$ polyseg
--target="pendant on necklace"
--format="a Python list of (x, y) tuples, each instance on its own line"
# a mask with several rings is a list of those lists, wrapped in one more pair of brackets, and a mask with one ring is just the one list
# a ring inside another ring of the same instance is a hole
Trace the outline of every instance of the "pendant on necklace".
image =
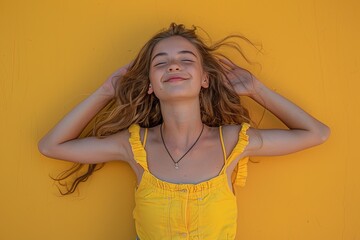
[(175, 169), (178, 169), (179, 167), (178, 163), (175, 163)]

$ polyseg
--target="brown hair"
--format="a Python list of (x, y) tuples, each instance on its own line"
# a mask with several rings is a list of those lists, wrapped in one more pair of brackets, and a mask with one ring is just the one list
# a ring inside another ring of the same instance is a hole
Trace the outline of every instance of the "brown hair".
[[(123, 77), (117, 81), (115, 88), (115, 98), (102, 113), (97, 116), (91, 135), (101, 138), (126, 129), (132, 124), (136, 123), (143, 127), (153, 127), (162, 123), (162, 118), (159, 101), (154, 94), (148, 94), (150, 64), (152, 52), (157, 43), (164, 39), (174, 36), (180, 36), (186, 39), (196, 47), (201, 57), (204, 71), (208, 74), (209, 80), (209, 87), (201, 89), (199, 97), (202, 122), (207, 125), (214, 127), (227, 124), (239, 124), (251, 121), (247, 109), (242, 106), (239, 97), (228, 82), (225, 71), (225, 67), (218, 59), (227, 57), (219, 52), (220, 48), (226, 46), (236, 50), (245, 60), (249, 62), (237, 42), (232, 40), (243, 40), (253, 45), (247, 38), (239, 35), (231, 35), (209, 46), (195, 33), (197, 29), (194, 25), (191, 29), (186, 29), (184, 25), (172, 23), (169, 28), (163, 30), (151, 38), (142, 48), (129, 68), (127, 73)], [(79, 183), (86, 181), (91, 174), (99, 168), (96, 164), (89, 165), (87, 171), (76, 178), (69, 188), (62, 181), (74, 174), (78, 173), (84, 166), (83, 164), (75, 164), (72, 168), (64, 172), (55, 179), (61, 185), (66, 187), (66, 192), (59, 191), (64, 195), (72, 193), (76, 190)]]

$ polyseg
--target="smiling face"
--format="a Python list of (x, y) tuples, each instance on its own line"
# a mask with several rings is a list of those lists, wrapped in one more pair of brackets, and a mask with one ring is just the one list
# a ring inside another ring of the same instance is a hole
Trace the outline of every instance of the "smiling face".
[(154, 93), (160, 99), (178, 99), (198, 96), (200, 91), (201, 87), (206, 88), (208, 87), (208, 80), (207, 75), (203, 70), (201, 57), (198, 51), (194, 45), (183, 37), (177, 36), (173, 36), (162, 40), (154, 47), (151, 57), (150, 70), (149, 76), (151, 84), (148, 92), (149, 94)]

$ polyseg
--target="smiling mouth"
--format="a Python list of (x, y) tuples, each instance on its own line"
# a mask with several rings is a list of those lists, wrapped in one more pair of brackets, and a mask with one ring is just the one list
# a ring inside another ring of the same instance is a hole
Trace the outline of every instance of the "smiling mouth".
[(189, 79), (188, 77), (177, 74), (176, 75), (172, 75), (171, 77), (171, 75), (166, 78), (164, 82), (174, 82), (183, 81)]
[(180, 77), (172, 77), (168, 79), (164, 82), (174, 82), (179, 81), (186, 80), (186, 78)]

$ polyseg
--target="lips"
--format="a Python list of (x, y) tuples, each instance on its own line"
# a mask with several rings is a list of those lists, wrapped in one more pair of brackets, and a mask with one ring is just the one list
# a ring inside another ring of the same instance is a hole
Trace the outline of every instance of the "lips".
[(188, 77), (183, 75), (175, 74), (173, 75), (169, 75), (166, 77), (164, 82), (172, 82), (186, 80), (188, 79)]

